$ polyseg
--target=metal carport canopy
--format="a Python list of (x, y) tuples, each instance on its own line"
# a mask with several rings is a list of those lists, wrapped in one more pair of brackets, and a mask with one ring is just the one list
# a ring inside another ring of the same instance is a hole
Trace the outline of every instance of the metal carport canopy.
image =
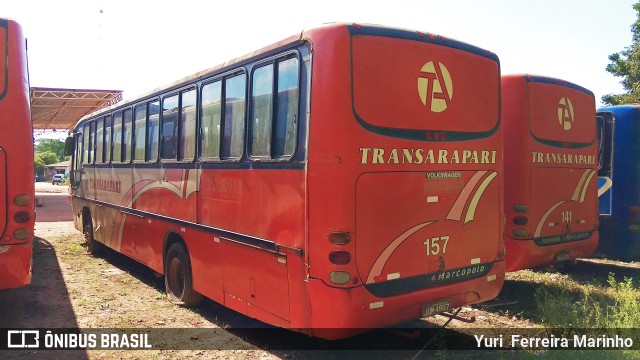
[(122, 100), (122, 90), (98, 90), (31, 87), (30, 91), (31, 113), (32, 121), (34, 130), (67, 130), (72, 129), (79, 119), (88, 114), (107, 106), (112, 105)]

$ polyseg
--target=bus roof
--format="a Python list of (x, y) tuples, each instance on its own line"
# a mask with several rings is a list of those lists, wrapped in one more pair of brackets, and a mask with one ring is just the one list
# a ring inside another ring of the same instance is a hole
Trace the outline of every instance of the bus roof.
[(229, 60), (223, 63), (198, 72), (173, 82), (118, 103), (98, 110), (81, 118), (78, 123), (86, 119), (112, 110), (119, 107), (135, 103), (163, 91), (170, 90), (212, 75), (224, 69), (234, 66), (254, 57), (271, 52), (284, 46), (297, 42), (309, 41), (314, 33), (328, 31), (338, 28), (347, 28), (352, 32), (356, 31), (364, 35), (384, 36), (400, 38), (432, 43), (465, 51), (489, 58), (495, 61), (499, 61), (497, 55), (494, 53), (464, 42), (432, 33), (368, 24), (328, 23), (321, 26), (311, 28), (249, 53)]

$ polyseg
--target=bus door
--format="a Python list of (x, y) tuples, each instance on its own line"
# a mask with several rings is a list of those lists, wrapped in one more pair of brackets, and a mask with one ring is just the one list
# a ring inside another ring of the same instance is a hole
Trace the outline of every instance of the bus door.
[(599, 215), (610, 216), (612, 207), (612, 168), (613, 146), (613, 139), (614, 117), (612, 113), (598, 113), (597, 120), (598, 152), (598, 187), (599, 209)]

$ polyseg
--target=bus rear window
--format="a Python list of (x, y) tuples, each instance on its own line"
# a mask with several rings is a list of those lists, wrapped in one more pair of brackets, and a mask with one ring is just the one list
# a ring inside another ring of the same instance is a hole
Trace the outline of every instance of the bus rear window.
[(593, 95), (574, 88), (560, 85), (540, 82), (528, 82), (529, 121), (531, 133), (536, 137), (545, 140), (558, 141), (568, 143), (592, 143), (595, 138), (595, 101)]
[(460, 132), (486, 132), (495, 128), (499, 118), (499, 63), (494, 59), (451, 47), (412, 40), (366, 35), (355, 35), (352, 39), (353, 106), (355, 114), (362, 122), (374, 127), (392, 129), (453, 131)]

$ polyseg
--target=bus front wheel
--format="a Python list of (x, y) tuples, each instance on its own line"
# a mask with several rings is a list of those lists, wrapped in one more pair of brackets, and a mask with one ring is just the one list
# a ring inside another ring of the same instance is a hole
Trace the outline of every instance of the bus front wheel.
[(87, 250), (91, 255), (95, 256), (99, 254), (101, 249), (101, 244), (96, 241), (93, 235), (93, 230), (92, 225), (88, 224), (83, 227), (83, 234)]
[(174, 243), (169, 248), (165, 260), (165, 286), (168, 299), (172, 302), (187, 307), (192, 307), (198, 305), (202, 299), (201, 295), (193, 289), (193, 285), (191, 268), (188, 256), (183, 246), (179, 243)]

